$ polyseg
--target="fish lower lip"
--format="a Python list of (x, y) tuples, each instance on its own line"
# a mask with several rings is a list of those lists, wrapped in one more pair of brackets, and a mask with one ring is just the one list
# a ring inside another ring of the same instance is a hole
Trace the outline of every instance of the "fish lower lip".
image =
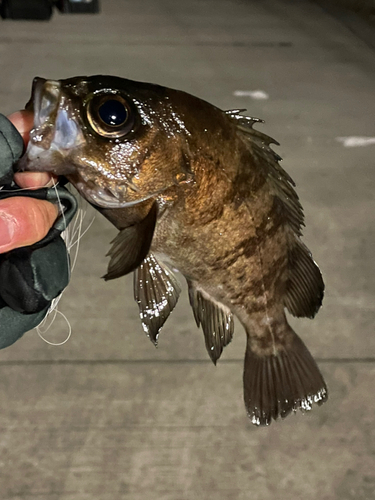
[(33, 155), (26, 154), (19, 159), (16, 163), (14, 167), (14, 171), (18, 172), (29, 171), (52, 171), (51, 160), (48, 153), (45, 149), (34, 146), (33, 151)]
[(89, 187), (87, 183), (71, 179), (67, 178), (72, 182), (83, 198), (84, 198), (90, 203), (101, 208), (123, 208), (133, 206), (146, 200), (153, 197), (155, 195), (148, 195), (140, 199), (129, 201), (122, 200), (121, 194), (117, 193), (112, 188), (101, 188), (98, 186)]
[(88, 187), (86, 183), (80, 182), (73, 183), (77, 189), (80, 193), (86, 200), (94, 205), (98, 206), (102, 208), (122, 208), (128, 206), (129, 202), (121, 201), (117, 193), (113, 190), (105, 188), (104, 189), (97, 186), (93, 187)]

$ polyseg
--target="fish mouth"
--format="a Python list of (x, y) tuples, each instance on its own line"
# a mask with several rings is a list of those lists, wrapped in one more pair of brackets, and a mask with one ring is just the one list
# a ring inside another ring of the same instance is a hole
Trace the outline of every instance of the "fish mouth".
[(32, 109), (34, 112), (34, 127), (36, 129), (44, 124), (48, 119), (55, 118), (60, 98), (61, 90), (61, 82), (53, 80), (48, 80), (39, 77), (35, 77), (32, 86), (32, 96), (29, 102), (26, 106), (26, 109)]
[(82, 182), (78, 182), (74, 184), (79, 193), (91, 204), (98, 207), (103, 208), (122, 208), (129, 207), (133, 203), (121, 201), (118, 196), (115, 192), (108, 188), (103, 188), (99, 186), (89, 187)]
[(76, 170), (67, 159), (71, 150), (84, 142), (84, 137), (78, 125), (74, 119), (70, 103), (62, 93), (61, 82), (37, 77), (33, 80), (31, 100), (26, 104), (26, 109), (34, 113), (34, 125), (30, 133), (30, 139), (25, 154), (17, 164), (16, 169), (20, 171), (49, 171), (59, 175), (66, 175)]

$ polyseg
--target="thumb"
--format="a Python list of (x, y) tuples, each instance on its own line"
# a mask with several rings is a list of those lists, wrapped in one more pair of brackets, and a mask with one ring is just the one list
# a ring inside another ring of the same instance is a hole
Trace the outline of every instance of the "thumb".
[(18, 111), (13, 113), (7, 117), (13, 124), (21, 135), (24, 141), (25, 147), (29, 140), (29, 133), (33, 126), (33, 113), (25, 110), (21, 110), (23, 111)]
[(18, 247), (31, 245), (45, 237), (57, 216), (58, 212), (56, 206), (49, 202), (26, 197), (15, 197), (0, 201), (0, 252), (3, 253)]

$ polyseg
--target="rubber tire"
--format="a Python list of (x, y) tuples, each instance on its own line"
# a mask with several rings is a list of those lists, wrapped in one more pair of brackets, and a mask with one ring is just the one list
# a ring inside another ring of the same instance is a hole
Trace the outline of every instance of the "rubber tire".
[(1, 7), (1, 16), (3, 19), (28, 20), (43, 20), (48, 21), (52, 15), (52, 4), (50, 0), (2, 0)]
[(58, 9), (63, 13), (99, 13), (100, 9), (99, 0), (93, 0), (89, 3), (83, 2), (73, 2), (69, 0), (60, 0), (57, 5)]

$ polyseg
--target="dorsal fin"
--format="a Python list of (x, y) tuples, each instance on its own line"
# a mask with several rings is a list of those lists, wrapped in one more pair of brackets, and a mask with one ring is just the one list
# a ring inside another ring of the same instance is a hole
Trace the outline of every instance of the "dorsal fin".
[(179, 284), (173, 273), (168, 267), (157, 260), (153, 254), (149, 254), (142, 263), (136, 270), (134, 274), (134, 297), (138, 305), (143, 328), (145, 332), (156, 346), (157, 344), (159, 332), (162, 327), (177, 303), (181, 289)]
[(243, 133), (243, 137), (248, 141), (255, 159), (257, 166), (263, 170), (267, 176), (268, 183), (282, 213), (288, 236), (288, 276), (285, 290), (284, 303), (290, 313), (298, 317), (314, 317), (322, 302), (324, 287), (322, 276), (307, 247), (300, 241), (301, 229), (304, 224), (304, 213), (297, 194), (294, 188), (295, 184), (293, 180), (278, 163), (281, 159), (270, 147), (270, 143), (279, 144), (273, 139), (258, 131), (253, 129), (253, 124), (262, 120), (239, 115), (242, 110), (235, 110), (226, 112), (237, 125), (238, 129)]
[(195, 284), (188, 281), (189, 291), (189, 299), (198, 328), (201, 324), (204, 333), (206, 348), (211, 359), (215, 365), (221, 354), (225, 346), (229, 344), (233, 337), (234, 325), (233, 317), (230, 311), (227, 307), (211, 298), (208, 294), (196, 288)]
[(103, 278), (106, 280), (114, 279), (127, 274), (133, 271), (140, 265), (147, 255), (151, 245), (152, 240), (157, 217), (157, 204), (155, 201), (150, 210), (145, 218), (137, 224), (132, 225), (121, 230), (112, 242), (112, 246), (107, 254), (110, 258), (107, 274)]
[(284, 298), (284, 303), (290, 313), (298, 317), (306, 317), (313, 318), (321, 306), (324, 293), (324, 283), (319, 269), (307, 247), (297, 238), (295, 238), (295, 243), (289, 251), (288, 256), (289, 263), (288, 267), (289, 271), (289, 277), (286, 286), (286, 292)]
[(263, 122), (261, 119), (239, 115), (242, 110), (234, 110), (225, 112), (236, 124), (238, 129), (241, 131), (245, 140), (249, 142), (253, 155), (258, 167), (264, 170), (274, 195), (281, 201), (280, 205), (284, 213), (285, 220), (294, 232), (299, 236), (301, 235), (301, 228), (304, 224), (304, 216), (302, 207), (299, 201), (298, 195), (294, 189), (295, 184), (293, 180), (278, 162), (281, 160), (281, 157), (271, 149), (270, 144), (280, 145), (277, 141), (253, 128), (254, 123)]

